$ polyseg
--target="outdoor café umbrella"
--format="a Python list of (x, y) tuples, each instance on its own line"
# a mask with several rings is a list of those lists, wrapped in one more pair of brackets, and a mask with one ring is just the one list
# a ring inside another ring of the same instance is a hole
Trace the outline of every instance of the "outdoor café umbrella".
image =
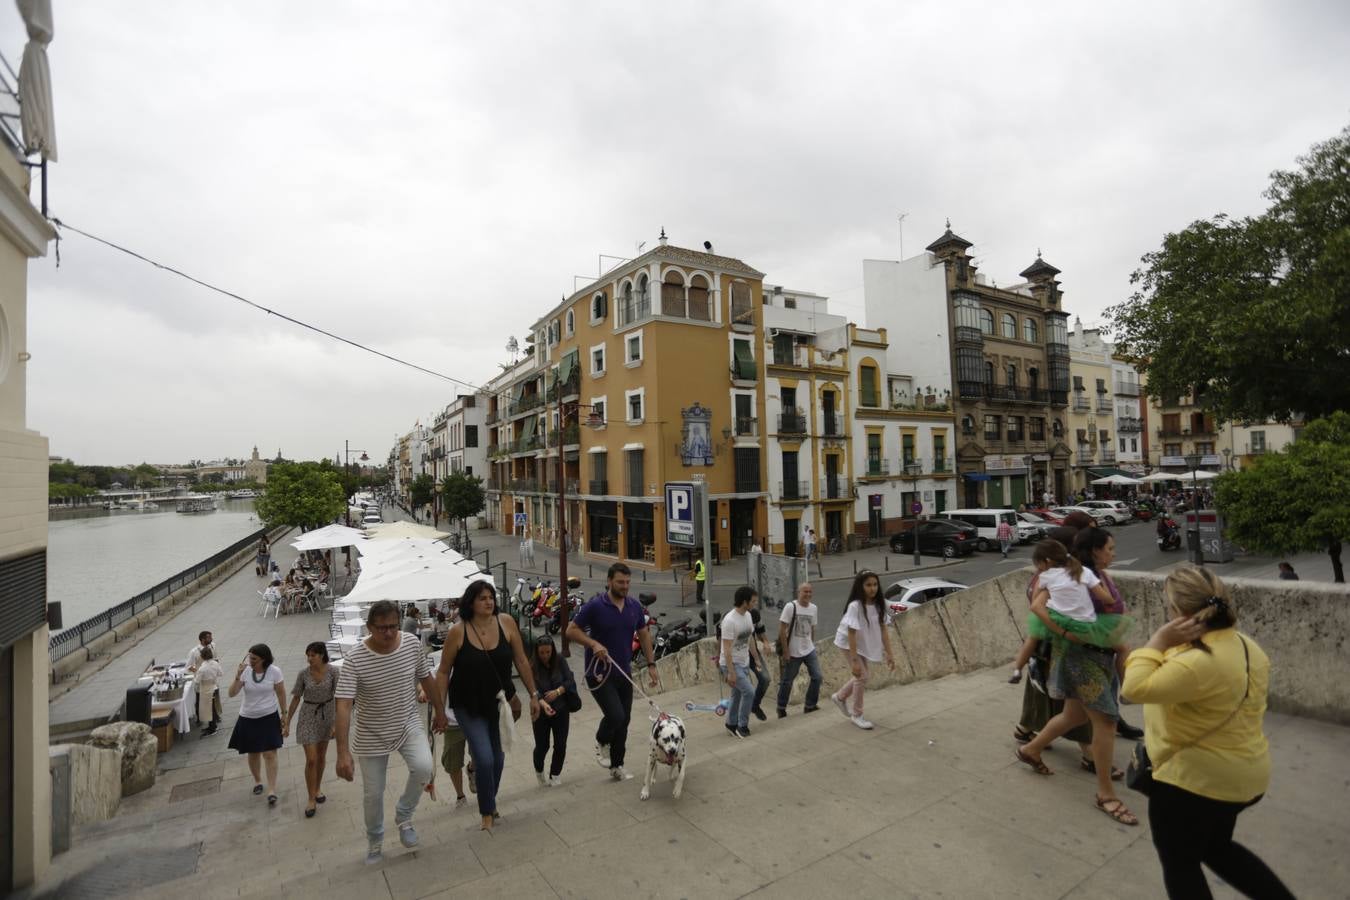
[(337, 524), (330, 525), (304, 533), (291, 543), (294, 548), (301, 551), (331, 549), (352, 546), (367, 540), (366, 535), (361, 530)]
[(380, 541), (401, 539), (407, 537), (437, 540), (449, 537), (449, 533), (440, 531), (431, 527), (403, 521), (399, 521), (370, 527), (368, 532), (371, 539)]
[(1141, 480), (1118, 474), (1114, 474), (1101, 478), (1095, 479), (1091, 483), (1095, 485), (1137, 485), (1141, 483)]
[(57, 161), (57, 148), (55, 134), (51, 79), (47, 48), (54, 34), (51, 0), (18, 0), (17, 4), (29, 38), (23, 52), (18, 81), (21, 125), (25, 150), (28, 154), (39, 153), (44, 160)]
[(344, 599), (348, 602), (363, 602), (369, 600), (390, 600), (398, 602), (439, 599), (456, 599), (461, 597), (472, 581), (477, 580), (462, 570), (455, 570), (440, 566), (424, 566), (358, 582), (355, 588)]

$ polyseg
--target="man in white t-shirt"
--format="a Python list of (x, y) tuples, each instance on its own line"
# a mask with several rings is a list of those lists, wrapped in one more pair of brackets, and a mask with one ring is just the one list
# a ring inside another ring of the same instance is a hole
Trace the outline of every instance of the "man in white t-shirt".
[(804, 713), (816, 711), (823, 678), (815, 646), (815, 634), (818, 617), (818, 608), (812, 601), (814, 588), (809, 582), (799, 585), (796, 601), (783, 609), (780, 619), (778, 638), (778, 649), (782, 673), (777, 698), (777, 714), (779, 718), (785, 718), (792, 685), (804, 663), (807, 667), (809, 679), (804, 705)]
[(754, 697), (754, 689), (749, 679), (749, 671), (751, 656), (751, 642), (754, 628), (749, 609), (751, 600), (758, 595), (750, 586), (743, 586), (735, 592), (733, 609), (720, 622), (721, 647), (719, 667), (733, 693), (725, 727), (733, 734), (743, 738), (749, 736), (748, 720)]

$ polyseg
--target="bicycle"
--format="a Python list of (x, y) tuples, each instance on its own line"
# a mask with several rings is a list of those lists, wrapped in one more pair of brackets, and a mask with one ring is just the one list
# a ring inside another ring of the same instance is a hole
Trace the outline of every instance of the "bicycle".
[(825, 554), (838, 554), (842, 552), (842, 543), (838, 537), (829, 540), (825, 549)]

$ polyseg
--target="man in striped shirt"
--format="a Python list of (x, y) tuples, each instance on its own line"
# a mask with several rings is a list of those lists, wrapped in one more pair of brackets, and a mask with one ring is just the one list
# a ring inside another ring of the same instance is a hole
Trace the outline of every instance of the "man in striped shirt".
[[(367, 865), (381, 861), (384, 829), (384, 793), (389, 755), (398, 751), (408, 767), (408, 782), (396, 805), (395, 818), (402, 846), (412, 849), (420, 842), (411, 820), (423, 790), (433, 775), (433, 762), (429, 742), (419, 715), (416, 688), (420, 684), (434, 712), (433, 729), (440, 734), (447, 726), (444, 706), (423, 647), (417, 637), (401, 632), (398, 605), (382, 600), (371, 606), (366, 619), (370, 636), (344, 658), (337, 688), (336, 734), (338, 749), (336, 774), (351, 782), (354, 775), (353, 755), (360, 760), (363, 783), (365, 820), (368, 842)], [(353, 703), (358, 711), (354, 740), (348, 741)]]

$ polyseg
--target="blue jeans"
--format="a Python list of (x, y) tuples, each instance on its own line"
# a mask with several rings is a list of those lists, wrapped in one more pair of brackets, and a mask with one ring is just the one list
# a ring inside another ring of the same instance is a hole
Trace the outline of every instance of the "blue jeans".
[[(408, 768), (408, 780), (395, 808), (395, 822), (400, 825), (411, 822), (413, 814), (426, 785), (431, 781), (434, 764), (427, 736), (419, 729), (408, 737), (398, 751)], [(382, 843), (384, 832), (384, 795), (389, 754), (356, 757), (362, 772), (364, 816), (368, 841), (372, 846)]]
[(806, 665), (809, 677), (809, 682), (805, 698), (805, 708), (809, 709), (818, 705), (819, 694), (823, 678), (817, 653), (813, 649), (807, 656), (789, 658), (786, 664), (777, 695), (777, 709), (785, 710), (789, 701), (792, 685), (797, 676), (802, 665)]
[[(731, 703), (727, 715), (727, 725), (739, 728), (748, 728), (749, 714), (753, 704), (754, 688), (749, 679), (747, 666), (735, 664), (734, 668), (736, 680), (736, 684), (732, 691)], [(724, 682), (729, 672), (725, 665), (719, 665)]]
[(501, 745), (497, 714), (487, 717), (472, 714), (467, 709), (456, 707), (454, 711), (474, 765), (474, 773), (477, 790), (477, 799), (480, 815), (487, 816), (497, 811), (496, 795), (501, 781), (505, 759), (505, 754)]

